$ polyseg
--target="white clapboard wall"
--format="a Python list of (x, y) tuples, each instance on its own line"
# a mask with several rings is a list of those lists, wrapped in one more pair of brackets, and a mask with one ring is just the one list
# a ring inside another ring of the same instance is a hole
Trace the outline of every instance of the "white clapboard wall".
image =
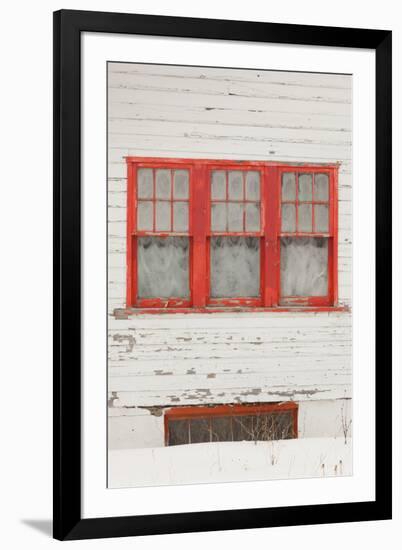
[(108, 204), (109, 393), (114, 416), (130, 407), (281, 401), (291, 399), (298, 401), (351, 398), (351, 314), (347, 312), (305, 313), (246, 313), (135, 315), (125, 319), (114, 319), (113, 310), (125, 306), (126, 252), (126, 174), (125, 155), (138, 156), (292, 161), (301, 162), (340, 162), (339, 189), (339, 302), (351, 306), (352, 231), (351, 132), (351, 76), (335, 75), (113, 63), (108, 65)]

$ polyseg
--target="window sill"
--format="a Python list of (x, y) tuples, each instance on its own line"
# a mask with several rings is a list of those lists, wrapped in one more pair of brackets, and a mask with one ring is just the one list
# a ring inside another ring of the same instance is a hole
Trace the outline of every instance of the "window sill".
[(276, 313), (329, 313), (350, 312), (350, 307), (345, 305), (333, 306), (292, 306), (265, 307), (215, 307), (193, 308), (189, 307), (171, 308), (116, 308), (113, 312), (113, 318), (124, 320), (136, 315), (153, 314), (208, 314), (231, 313), (265, 313), (269, 312)]

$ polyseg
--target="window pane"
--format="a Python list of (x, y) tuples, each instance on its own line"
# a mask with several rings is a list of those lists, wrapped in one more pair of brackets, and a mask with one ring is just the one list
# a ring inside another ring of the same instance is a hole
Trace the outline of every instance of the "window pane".
[(209, 419), (205, 418), (199, 418), (195, 419), (190, 419), (190, 431), (191, 443), (196, 443), (211, 442), (211, 433)]
[(298, 209), (298, 231), (303, 232), (312, 232), (312, 204), (299, 204)]
[(257, 171), (248, 171), (246, 174), (246, 200), (260, 200), (260, 173)]
[(299, 180), (298, 201), (312, 201), (312, 174), (299, 174)]
[(314, 210), (315, 220), (315, 232), (328, 232), (329, 230), (328, 210), (328, 206), (324, 205), (315, 205)]
[(245, 229), (250, 232), (253, 231), (260, 231), (260, 203), (246, 203), (246, 221), (245, 225), (246, 225)]
[(210, 254), (211, 262), (211, 297), (255, 297), (260, 295), (260, 239), (256, 237), (245, 237), (224, 236), (220, 237), (212, 237)]
[(228, 188), (229, 200), (243, 200), (243, 173), (240, 171), (229, 171), (228, 176)]
[(233, 441), (232, 424), (232, 416), (227, 416), (225, 417), (212, 417), (211, 421), (212, 441)]
[(137, 177), (137, 194), (138, 198), (153, 198), (153, 173), (152, 169), (144, 169), (142, 168), (138, 170)]
[(188, 199), (189, 195), (189, 175), (188, 170), (174, 170), (174, 198), (179, 199)]
[(162, 198), (167, 199), (171, 197), (171, 174), (170, 170), (162, 169), (158, 169), (156, 172), (156, 198)]
[(137, 229), (141, 231), (152, 231), (153, 227), (153, 203), (150, 201), (139, 201), (137, 209)]
[(294, 437), (293, 415), (289, 412), (281, 412), (273, 415), (275, 421), (274, 426), (275, 426), (274, 433), (274, 437), (276, 440), (283, 439), (290, 439)]
[(282, 176), (282, 201), (294, 201), (296, 198), (296, 182), (295, 173), (284, 173)]
[(226, 203), (213, 203), (211, 206), (211, 231), (227, 231), (227, 212)]
[(173, 226), (173, 230), (180, 232), (188, 231), (188, 202), (175, 202), (173, 206), (174, 210)]
[(171, 203), (167, 201), (163, 202), (156, 202), (155, 215), (155, 231), (171, 231)]
[(327, 174), (315, 174), (314, 179), (314, 201), (327, 201), (329, 198), (329, 179)]
[(250, 415), (246, 415), (242, 416), (233, 416), (233, 441), (250, 441), (254, 440), (253, 433), (253, 417)]
[(179, 237), (142, 237), (138, 239), (138, 296), (141, 298), (149, 298), (158, 297), (162, 298), (177, 297), (189, 297), (189, 241), (188, 237)]
[(282, 219), (281, 226), (283, 232), (296, 232), (296, 208), (294, 204), (282, 204)]
[(293, 430), (293, 418), (291, 413), (285, 412), (279, 413), (258, 414), (254, 417), (253, 430), (254, 438), (261, 441), (265, 441), (286, 439), (294, 437)]
[(243, 231), (243, 203), (228, 203), (228, 231)]
[(291, 237), (281, 238), (281, 296), (298, 296), (302, 297), (313, 296), (326, 296), (328, 292), (328, 239), (316, 237), (301, 237), (297, 238)]
[(169, 420), (169, 445), (173, 445), (188, 444), (189, 442), (189, 420)]
[(211, 200), (222, 200), (226, 199), (226, 171), (212, 171), (211, 192)]

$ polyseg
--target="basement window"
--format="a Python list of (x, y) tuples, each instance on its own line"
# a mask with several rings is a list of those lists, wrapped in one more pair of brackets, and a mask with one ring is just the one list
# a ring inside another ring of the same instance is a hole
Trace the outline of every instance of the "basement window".
[(169, 446), (199, 443), (233, 441), (267, 441), (297, 438), (297, 421), (298, 407), (296, 403), (289, 402), (280, 404), (248, 405), (232, 405), (208, 407), (179, 407), (169, 410), (165, 415), (165, 445)]

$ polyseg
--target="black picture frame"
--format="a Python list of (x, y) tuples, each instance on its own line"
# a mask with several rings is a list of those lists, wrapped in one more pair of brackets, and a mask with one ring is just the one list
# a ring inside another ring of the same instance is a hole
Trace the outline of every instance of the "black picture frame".
[[(391, 473), (391, 316), (392, 291), (391, 286), (391, 139), (392, 133), (391, 110), (391, 31), (204, 19), (113, 13), (62, 10), (54, 13), (54, 526), (53, 537), (63, 540), (236, 529), (390, 519), (392, 510)], [(376, 417), (376, 497), (374, 501), (348, 503), (185, 513), (82, 519), (81, 512), (81, 222), (81, 103), (81, 54), (80, 41), (82, 32), (134, 34), (177, 37), (373, 49), (376, 56), (376, 355), (375, 401)]]

